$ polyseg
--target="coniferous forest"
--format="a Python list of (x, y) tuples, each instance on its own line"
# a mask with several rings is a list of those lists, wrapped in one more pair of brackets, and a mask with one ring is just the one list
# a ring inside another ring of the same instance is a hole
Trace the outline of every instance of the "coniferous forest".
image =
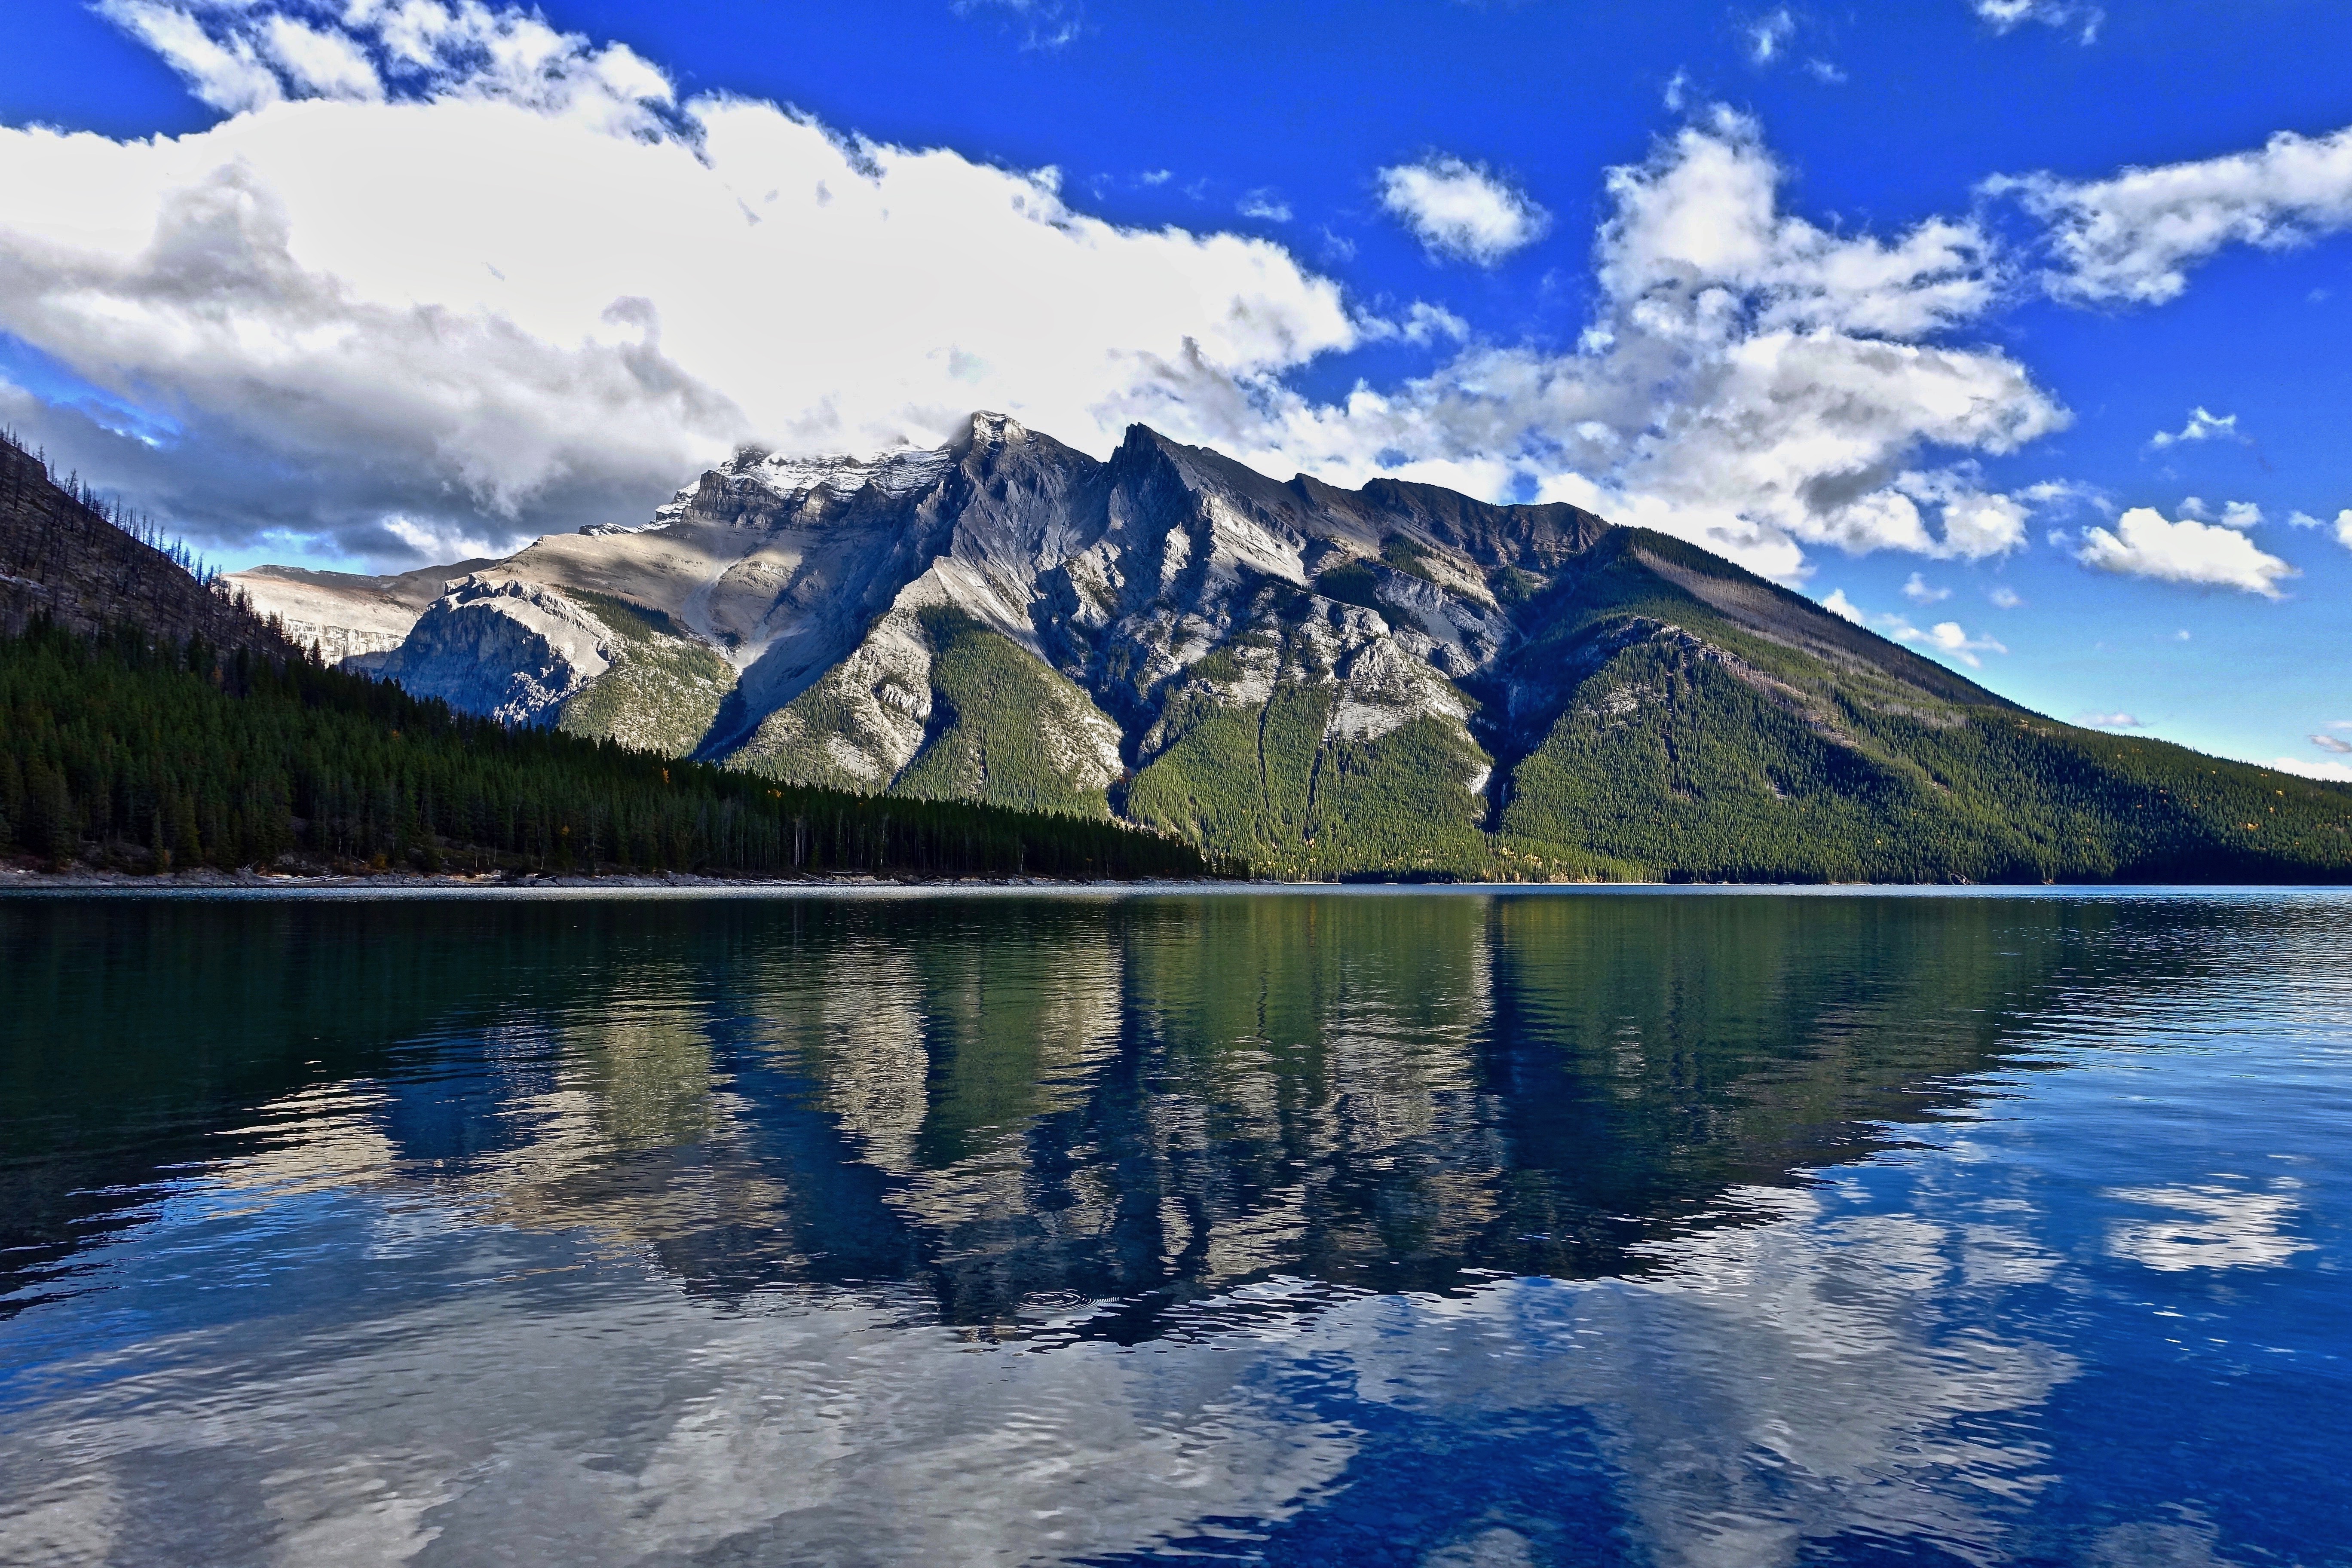
[(148, 872), (292, 864), (324, 871), (518, 872), (690, 871), (759, 877), (838, 874), (1134, 879), (1246, 873), (1245, 867), (1211, 862), (1190, 844), (1102, 821), (955, 803), (875, 797), (788, 785), (546, 730), (506, 729), (362, 676), (238, 649), (222, 655), (198, 637), (181, 645), (123, 626), (89, 639), (40, 622), (0, 641), (0, 851)]

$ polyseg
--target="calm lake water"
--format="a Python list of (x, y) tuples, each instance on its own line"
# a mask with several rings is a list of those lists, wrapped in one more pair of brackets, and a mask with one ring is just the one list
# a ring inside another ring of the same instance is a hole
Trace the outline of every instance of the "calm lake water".
[(1946, 896), (1387, 893), (1169, 896), (0, 900), (0, 1561), (83, 1563), (2352, 1563), (2352, 899), (2335, 893)]

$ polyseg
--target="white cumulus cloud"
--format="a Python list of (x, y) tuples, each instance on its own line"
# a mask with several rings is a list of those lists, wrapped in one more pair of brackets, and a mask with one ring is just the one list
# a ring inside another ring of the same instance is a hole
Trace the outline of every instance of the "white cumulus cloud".
[(2184, 289), (2188, 268), (2233, 243), (2281, 250), (2352, 226), (2352, 127), (2320, 137), (2281, 132), (2259, 150), (2155, 167), (2130, 168), (2107, 178), (2074, 182), (2045, 174), (1990, 181), (1987, 189), (2016, 195), (2050, 227), (2057, 265), (2044, 279), (2055, 296), (2078, 302), (2162, 303)]
[(1689, 539), (1773, 576), (1801, 575), (1809, 545), (1980, 558), (2019, 548), (2034, 496), (1987, 489), (1958, 455), (2007, 453), (2066, 425), (2069, 414), (2002, 351), (1946, 341), (1991, 307), (2002, 280), (1989, 238), (1969, 221), (1933, 218), (1891, 238), (1831, 232), (1780, 208), (1782, 171), (1749, 119), (1720, 110), (1659, 143), (1645, 162), (1609, 171), (1610, 213), (1596, 241), (1601, 310), (1573, 353), (1474, 343), (1433, 374), (1389, 388), (1360, 387), (1337, 405), (1273, 401), (1213, 435), (1269, 472), (1296, 466), (1336, 479), (1385, 472), (1491, 495), (1510, 486)]
[(2327, 529), (2337, 542), (2352, 549), (2352, 509), (2340, 510), (2332, 522), (2300, 511), (2291, 512), (2288, 521), (2292, 526), (2307, 529)]
[(208, 132), (132, 142), (34, 128), (0, 130), (0, 325), (109, 393), (174, 410), (181, 439), (161, 451), (1, 388), (5, 416), (156, 510), (226, 542), (275, 527), (386, 559), (413, 556), (415, 539), (516, 535), (596, 521), (628, 521), (738, 440), (824, 451), (940, 440), (972, 407), (999, 407), (1086, 445), (1116, 437), (1115, 402), (1164, 364), (1190, 365), (1234, 388), (1360, 340), (1339, 289), (1270, 244), (1236, 236), (1123, 229), (1072, 210), (1050, 172), (1006, 172), (948, 153), (861, 141), (778, 106), (716, 97), (674, 105), (666, 82), (628, 52), (554, 33), (530, 16), (413, 0), (370, 11), (338, 35), (402, 91), (392, 101), (320, 92), (278, 57), (268, 15), (243, 5), (128, 17), (186, 71), (249, 58), (277, 84)]
[(1870, 614), (1854, 604), (1840, 588), (1822, 601), (1822, 607), (1856, 625), (1874, 629), (1897, 642), (1922, 647), (1974, 668), (1981, 668), (1980, 653), (2008, 653), (2007, 647), (1990, 637), (1972, 637), (1957, 622), (1947, 621), (1921, 629), (1898, 614)]
[(2130, 713), (2124, 711), (2099, 712), (2095, 711), (2079, 714), (2074, 722), (2087, 727), (2116, 728), (2144, 728), (2143, 721)]
[(1525, 195), (1488, 169), (1449, 155), (1433, 155), (1419, 163), (1385, 167), (1379, 172), (1382, 205), (1410, 228), (1432, 254), (1491, 266), (1539, 239), (1550, 227), (1549, 215)]
[(1983, 652), (2007, 653), (2008, 647), (1990, 637), (1970, 637), (1958, 622), (1947, 621), (1931, 626), (1923, 631), (1905, 624), (1895, 626), (1890, 634), (1898, 641), (1917, 644), (1957, 659), (1973, 668), (1979, 668), (1982, 661), (1975, 656)]
[(2325, 782), (2352, 783), (2352, 765), (2335, 760), (2314, 762), (2304, 758), (2288, 756), (2277, 758), (2258, 764), (2276, 771)]
[(2231, 587), (2273, 598), (2280, 597), (2277, 582), (2299, 574), (2284, 561), (2262, 552), (2242, 531), (2225, 523), (2208, 524), (2185, 517), (2174, 522), (2149, 507), (2125, 510), (2113, 531), (2097, 526), (2085, 530), (2075, 559), (2104, 571), (2179, 583)]
[[(1964, 340), (2007, 283), (1992, 242), (1971, 218), (1933, 218), (1890, 235), (1826, 229), (1782, 206), (1783, 171), (1750, 119), (1717, 110), (1608, 175), (1591, 328), (1571, 349), (1486, 342), (1443, 307), (1417, 301), (1376, 317), (1278, 244), (1234, 234), (1119, 228), (1074, 207), (1055, 175), (860, 138), (778, 105), (714, 96), (680, 100), (647, 62), (514, 12), (428, 0), (310, 6), (218, 0), (200, 7), (118, 6), (118, 15), (234, 113), (200, 133), (133, 142), (0, 128), (0, 325), (163, 431), (145, 440), (109, 427), (133, 423), (0, 384), (0, 415), (102, 483), (216, 545), (281, 534), (389, 561), (595, 521), (640, 520), (650, 504), (740, 440), (794, 450), (866, 450), (943, 438), (974, 407), (995, 407), (1098, 454), (1135, 418), (1285, 476), (1300, 469), (1349, 484), (1385, 472), (1493, 497), (1561, 500), (1691, 540), (1783, 580), (1801, 579), (1817, 547), (1978, 559), (2018, 549), (2051, 486), (2006, 493), (1983, 482), (1974, 459), (2011, 453), (2068, 423), (2068, 414), (2004, 349)], [(1428, 374), (1315, 399), (1287, 379), (1316, 358), (1386, 339), (1443, 354)], [(1465, 170), (1481, 188), (1451, 220), (1473, 250), (1531, 233), (1540, 211), (1471, 165), (1438, 158), (1413, 167), (1434, 183)], [(382, 96), (328, 51), (270, 25), (286, 18), (369, 65)]]

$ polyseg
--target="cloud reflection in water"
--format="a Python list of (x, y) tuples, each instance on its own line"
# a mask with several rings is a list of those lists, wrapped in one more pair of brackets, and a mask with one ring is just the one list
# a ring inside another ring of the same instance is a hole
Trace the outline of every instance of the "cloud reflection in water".
[[(2302, 1173), (2259, 1183), (2210, 1173), (2255, 1151), (2226, 1144), (2200, 1041), (2330, 951), (2333, 909), (2239, 913), (2044, 902), (1453, 899), (457, 911), (411, 923), (383, 909), (236, 933), (299, 976), (321, 942), (371, 941), (377, 965), (314, 1005), (381, 1021), (324, 1046), (298, 999), (242, 1008), (300, 1044), (289, 1063), (195, 1052), (222, 1079), (107, 1144), (86, 1082), (15, 1078), (9, 1125), (57, 1150), (18, 1167), (45, 1206), (88, 1205), (71, 1244), (31, 1229), (0, 1345), (0, 1545), (26, 1561), (1117, 1562), (1169, 1556), (1296, 1562), (1791, 1563), (1909, 1552), (1963, 1561), (2215, 1561), (2261, 1525), (2195, 1489), (2153, 1502), (2094, 1469), (2074, 1410), (2126, 1381), (2163, 1394), (2136, 1292), (2159, 1282), (2164, 1313), (2219, 1312), (2208, 1279), (2296, 1289), (2340, 1155), (2342, 1089), (2307, 1065), (2352, 976), (2305, 984), (2256, 1042), (2306, 1076), (2243, 1114)], [(218, 935), (149, 910), (137, 943), (90, 914), (121, 995), (202, 1000)], [(146, 1083), (180, 1084), (138, 1042), (170, 1037), (158, 1003), (46, 1023)], [(2272, 1526), (2289, 1540), (2328, 1505), (2284, 1489), (2324, 1447), (2273, 1453)], [(2194, 1108), (2204, 1143), (2147, 1138), (2139, 1119)], [(2097, 1085), (2128, 1040), (2136, 1112)], [(2294, 1329), (2236, 1309), (2240, 1339)]]

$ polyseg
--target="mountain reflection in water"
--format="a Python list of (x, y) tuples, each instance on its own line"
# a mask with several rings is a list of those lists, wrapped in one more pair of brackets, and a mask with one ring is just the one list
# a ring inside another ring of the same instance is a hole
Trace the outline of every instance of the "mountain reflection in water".
[(2351, 1454), (2341, 1292), (2352, 904), (2334, 895), (2162, 899), (1381, 895), (340, 901), (16, 900), (0, 903), (0, 1558), (28, 1561), (1099, 1562), (1174, 1558), (1304, 1562), (2334, 1561), (2352, 1519), (2331, 1483)]

